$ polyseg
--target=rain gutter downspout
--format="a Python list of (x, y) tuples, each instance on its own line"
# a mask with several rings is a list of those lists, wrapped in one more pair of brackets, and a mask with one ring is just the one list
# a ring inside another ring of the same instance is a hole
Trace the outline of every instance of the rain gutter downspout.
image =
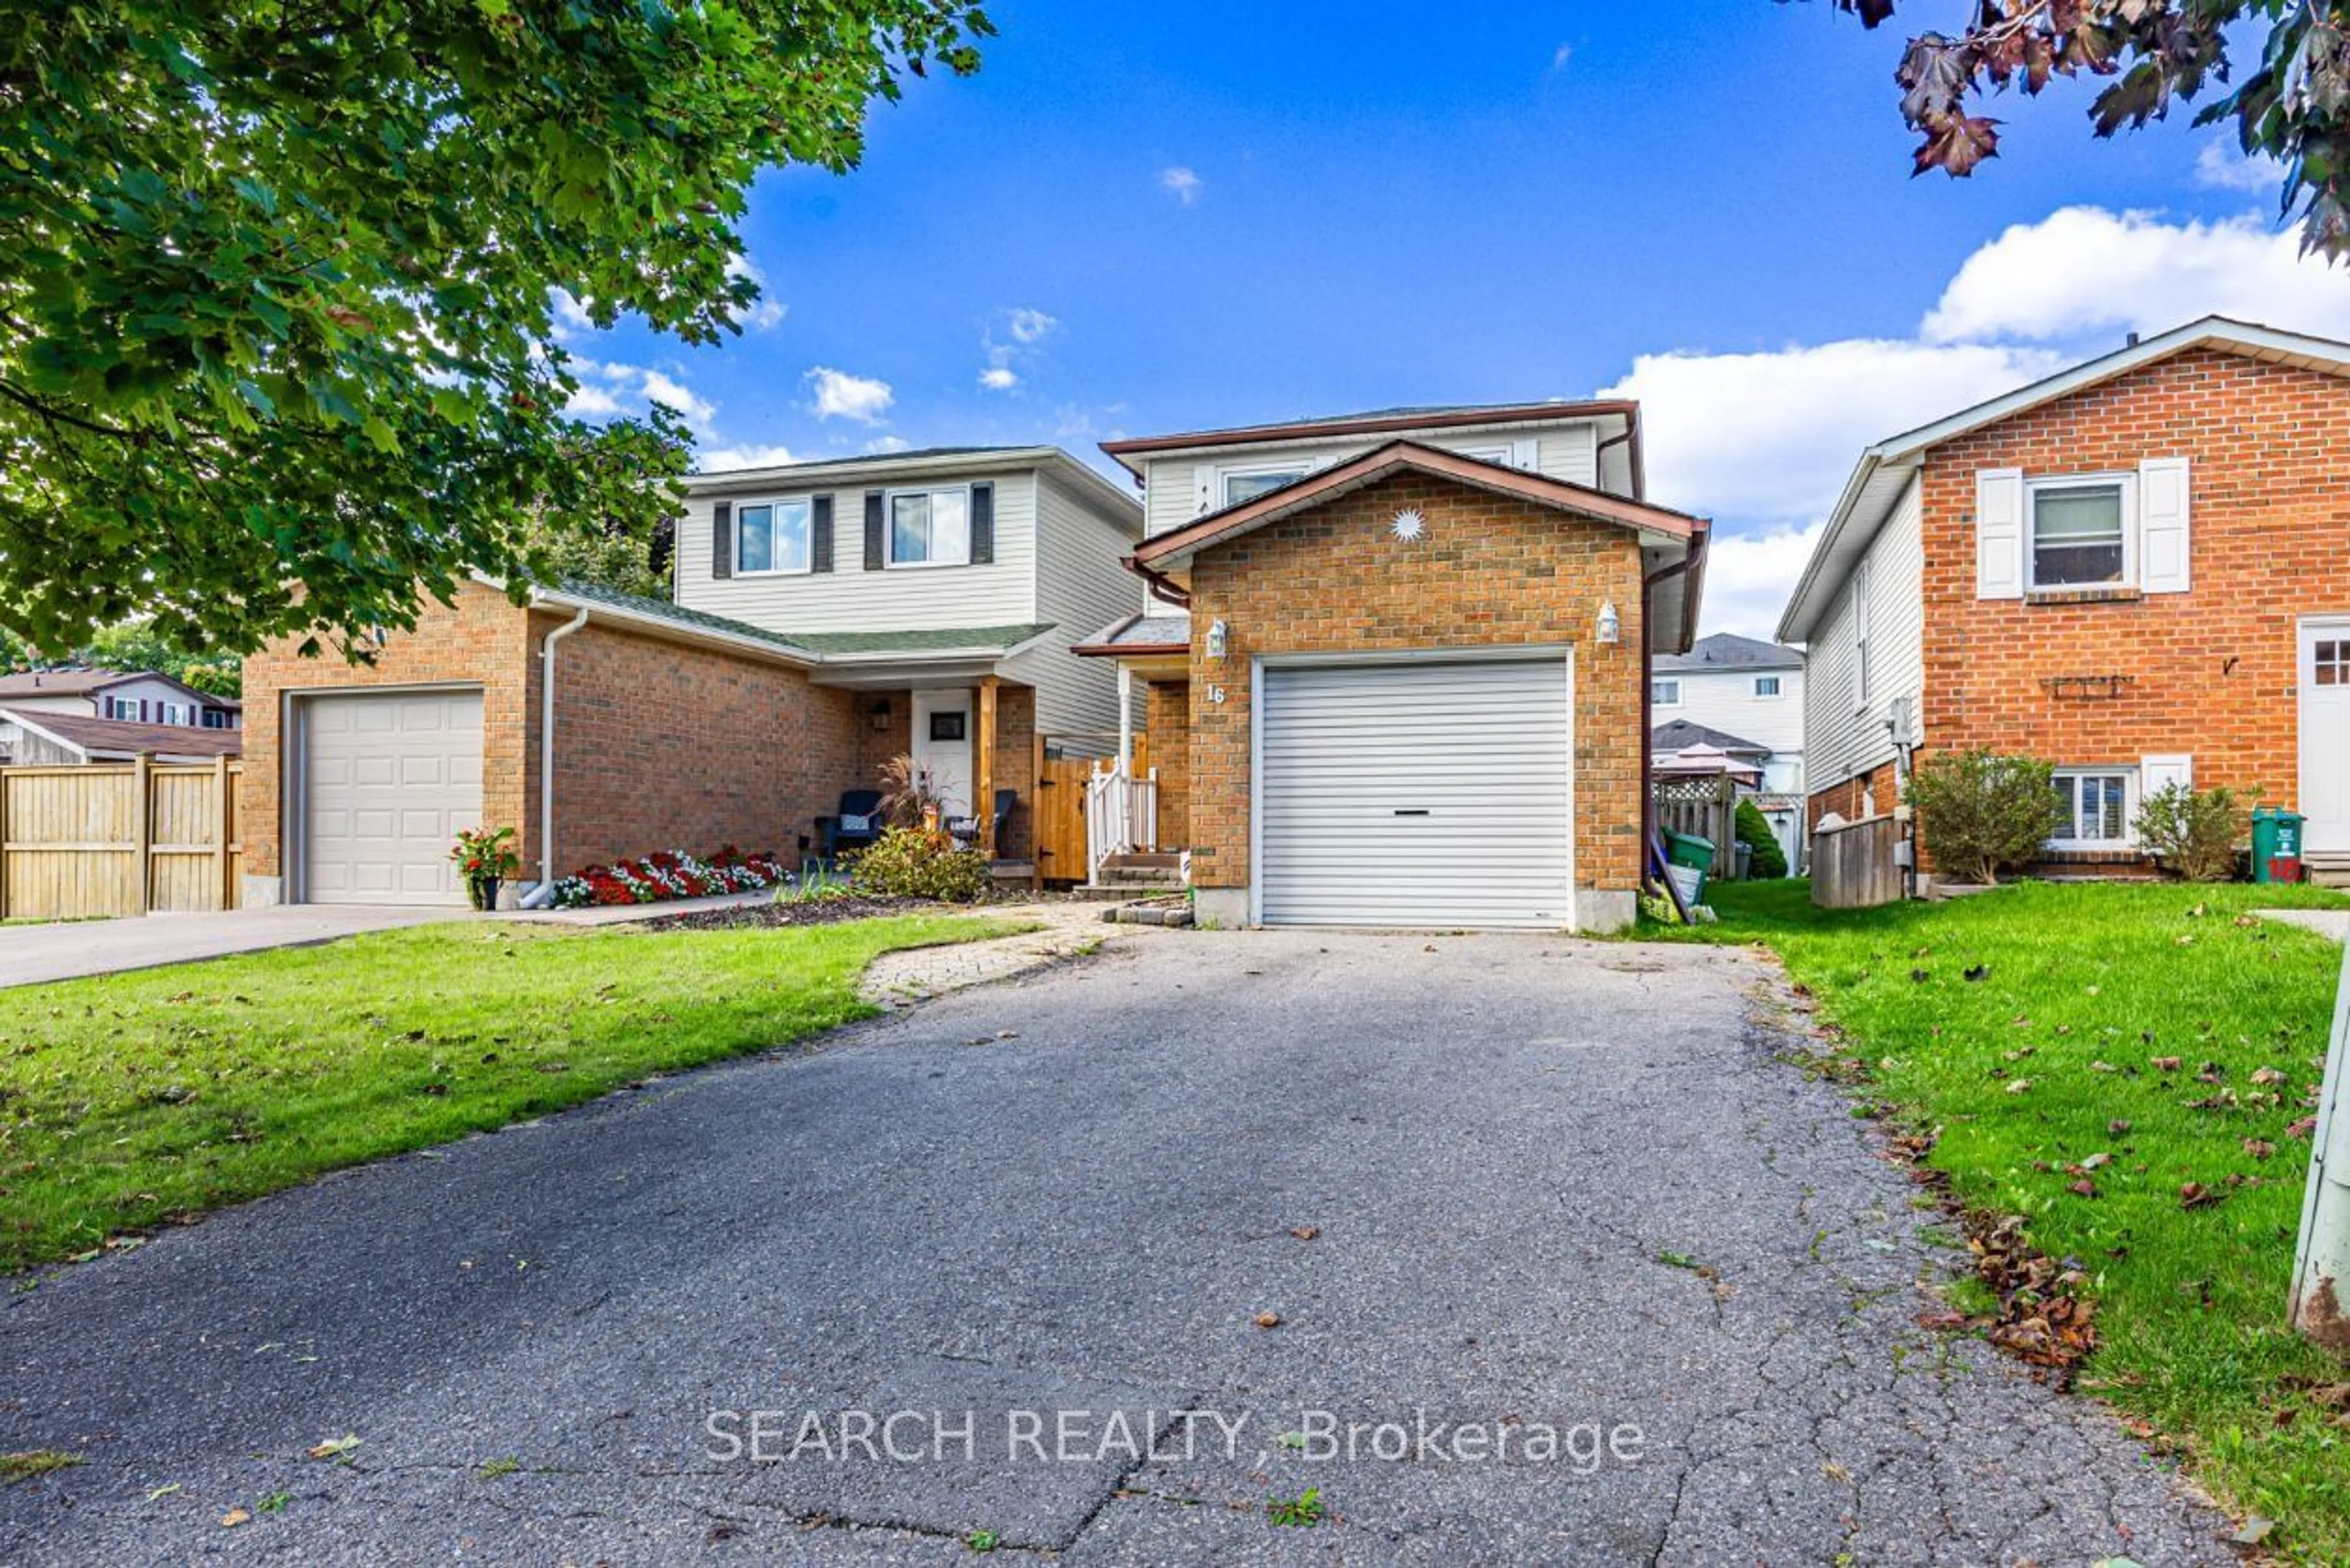
[(523, 908), (543, 908), (552, 901), (555, 888), (554, 857), (554, 769), (556, 720), (556, 647), (560, 640), (587, 625), (590, 617), (589, 607), (581, 605), (571, 620), (547, 633), (541, 642), (542, 716), (540, 746), (541, 783), (539, 809), (541, 880), (519, 900)]
[(1641, 878), (1644, 885), (1648, 877), (1648, 859), (1656, 836), (1655, 805), (1653, 794), (1653, 672), (1654, 645), (1649, 630), (1656, 587), (1691, 571), (1702, 560), (1711, 530), (1694, 535), (1681, 560), (1643, 577), (1640, 633), (1643, 667), (1640, 739), (1642, 815)]
[(1191, 602), (1190, 594), (1163, 574), (1144, 564), (1134, 556), (1124, 557), (1126, 566), (1144, 578), (1149, 593), (1164, 602), (1188, 609)]

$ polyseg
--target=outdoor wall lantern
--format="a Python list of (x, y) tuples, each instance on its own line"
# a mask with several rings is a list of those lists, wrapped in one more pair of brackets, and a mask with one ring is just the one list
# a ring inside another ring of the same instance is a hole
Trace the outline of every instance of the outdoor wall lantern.
[(889, 727), (891, 716), (891, 704), (886, 697), (876, 701), (870, 711), (870, 726), (876, 732), (886, 732)]
[(1228, 656), (1229, 636), (1227, 623), (1220, 618), (1212, 621), (1208, 630), (1205, 648), (1207, 659), (1217, 660), (1224, 659)]
[(1596, 639), (1598, 644), (1610, 646), (1619, 644), (1621, 638), (1621, 622), (1617, 607), (1611, 600), (1601, 606), (1596, 623)]

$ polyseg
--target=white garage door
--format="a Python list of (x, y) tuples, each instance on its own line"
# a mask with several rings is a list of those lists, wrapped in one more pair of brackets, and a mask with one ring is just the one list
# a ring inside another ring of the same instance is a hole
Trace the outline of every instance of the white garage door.
[(305, 895), (311, 902), (462, 905), (465, 898), (448, 855), (455, 834), (481, 824), (483, 700), (479, 692), (325, 695), (304, 700), (306, 812)]
[(1259, 822), (1261, 919), (1268, 924), (1561, 928), (1571, 921), (1571, 690), (1565, 658), (1490, 660), (1430, 659), (1409, 663), (1267, 668), (1262, 690)]

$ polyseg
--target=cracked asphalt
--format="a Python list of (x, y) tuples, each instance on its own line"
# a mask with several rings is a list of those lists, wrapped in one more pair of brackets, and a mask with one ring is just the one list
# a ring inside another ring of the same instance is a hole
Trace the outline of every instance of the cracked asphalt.
[[(66, 1449), (84, 1464), (0, 1490), (0, 1562), (962, 1563), (969, 1531), (1071, 1563), (2042, 1563), (2229, 1562), (2220, 1526), (2094, 1405), (2053, 1394), (1974, 1341), (1919, 1330), (1926, 1287), (1959, 1264), (1836, 1095), (1781, 1059), (1790, 1044), (1750, 996), (1771, 974), (1743, 954), (1511, 938), (1173, 932), (839, 1033), (818, 1047), (674, 1078), (562, 1116), (321, 1181), (17, 1290), (0, 1312), (0, 1450)], [(1324, 1513), (1312, 1527), (1275, 1527), (1264, 1505), (1314, 1489)], [(841, 1412), (914, 1416), (860, 1449)], [(305, 1454), (351, 1435), (339, 1459)]]

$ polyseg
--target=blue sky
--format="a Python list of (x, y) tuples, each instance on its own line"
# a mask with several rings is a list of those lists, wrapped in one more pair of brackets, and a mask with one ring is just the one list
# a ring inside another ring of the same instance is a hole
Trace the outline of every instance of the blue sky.
[[(989, 7), (1001, 31), (976, 78), (913, 83), (904, 103), (876, 109), (864, 166), (847, 177), (785, 169), (759, 181), (743, 237), (768, 302), (738, 339), (694, 350), (629, 326), (567, 339), (590, 365), (585, 413), (663, 397), (689, 412), (711, 466), (944, 443), (1055, 441), (1098, 463), (1097, 440), (1409, 403), (1633, 394), (1646, 404), (1652, 495), (1717, 517), (1722, 545), (1711, 573), (1707, 628), (1768, 634), (1806, 543), (1861, 445), (2147, 331), (2215, 309), (2324, 333), (2350, 334), (2350, 280), (2302, 262), (2271, 221), (2275, 189), (2184, 119), (2108, 143), (2086, 134), (2087, 87), (2059, 85), (2041, 103), (2001, 99), (2008, 151), (1971, 182), (1912, 178), (1890, 78), (1904, 29), (1866, 33), (1823, 1), (1704, 0), (1658, 27), (1653, 7), (1577, 4), (1441, 10), (1382, 5), (1133, 8), (1019, 0)], [(1955, 27), (1965, 0), (1909, 0), (1901, 23)]]

